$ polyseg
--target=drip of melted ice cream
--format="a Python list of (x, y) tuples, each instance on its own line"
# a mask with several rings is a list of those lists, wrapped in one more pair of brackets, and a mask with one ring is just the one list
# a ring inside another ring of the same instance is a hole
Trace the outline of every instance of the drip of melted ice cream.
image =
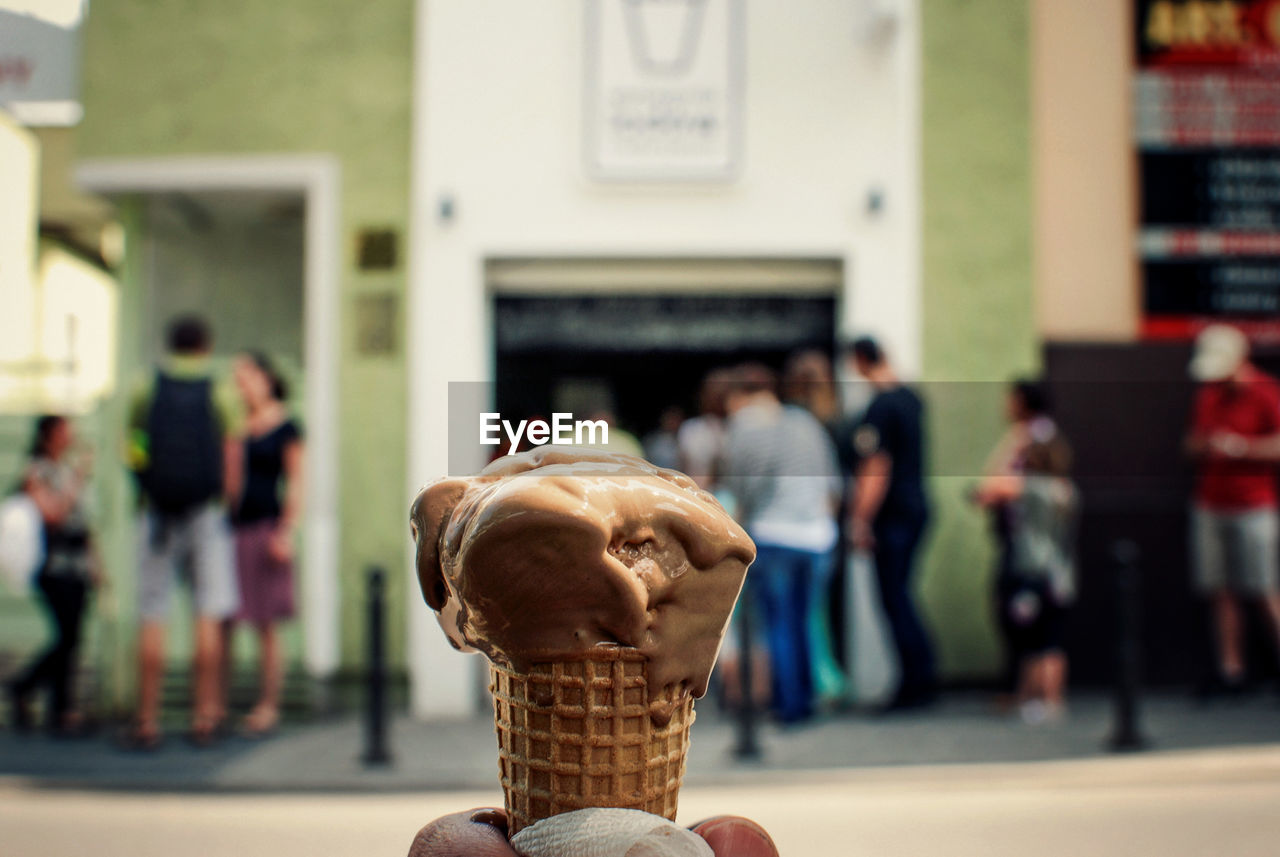
[(493, 661), (523, 670), (536, 663), (568, 659), (599, 646), (632, 646), (647, 656), (652, 716), (661, 722), (683, 695), (703, 696), (732, 610), (755, 552), (754, 544), (710, 494), (698, 488), (690, 478), (632, 457), (592, 450), (543, 449), (499, 459), (473, 478), (440, 480), (423, 489), (412, 507), (412, 527), (417, 546), (417, 570), (424, 595), (454, 647), (480, 650)]

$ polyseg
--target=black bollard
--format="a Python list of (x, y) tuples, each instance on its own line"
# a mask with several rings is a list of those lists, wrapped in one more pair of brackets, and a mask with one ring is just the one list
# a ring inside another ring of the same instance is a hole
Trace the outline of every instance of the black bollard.
[(387, 748), (386, 670), (384, 629), (385, 619), (385, 573), (381, 568), (373, 567), (367, 573), (368, 622), (368, 659), (366, 681), (365, 748), (362, 759), (365, 766), (384, 766), (391, 764), (391, 756)]
[(1112, 556), (1116, 569), (1116, 610), (1117, 616), (1116, 639), (1117, 670), (1115, 684), (1113, 732), (1109, 740), (1109, 748), (1115, 752), (1130, 752), (1143, 749), (1148, 745), (1139, 724), (1139, 709), (1142, 659), (1139, 549), (1132, 540), (1122, 539), (1112, 545)]
[[(753, 654), (751, 620), (749, 605), (740, 601), (737, 622), (739, 642), (740, 699), (738, 705), (736, 730), (737, 740), (733, 755), (740, 760), (757, 760), (761, 753), (757, 735), (757, 714), (754, 703), (753, 668)], [(744, 601), (746, 597), (745, 591), (742, 597)]]

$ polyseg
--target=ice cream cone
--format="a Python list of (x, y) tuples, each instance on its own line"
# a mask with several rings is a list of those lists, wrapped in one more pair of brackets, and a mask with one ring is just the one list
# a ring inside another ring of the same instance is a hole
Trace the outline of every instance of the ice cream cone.
[[(602, 647), (561, 661), (537, 664), (522, 672), (491, 663), (491, 683), (499, 748), (500, 771), (511, 835), (543, 818), (583, 808), (608, 807), (644, 810), (674, 821), (689, 743), (689, 730), (694, 718), (692, 697), (673, 689), (666, 700), (649, 700), (646, 657), (634, 648)], [(669, 709), (670, 719), (662, 723)]]

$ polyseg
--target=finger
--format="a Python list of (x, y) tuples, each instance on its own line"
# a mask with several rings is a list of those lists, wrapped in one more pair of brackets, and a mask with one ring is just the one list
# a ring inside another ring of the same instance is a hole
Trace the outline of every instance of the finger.
[(758, 824), (748, 819), (735, 816), (719, 816), (697, 824), (691, 829), (706, 840), (717, 857), (779, 857), (779, 853), (769, 834)]
[(504, 810), (492, 808), (480, 808), (448, 815), (434, 821), (422, 828), (415, 837), (409, 851), (409, 857), (516, 857), (516, 853), (507, 842), (507, 817)]

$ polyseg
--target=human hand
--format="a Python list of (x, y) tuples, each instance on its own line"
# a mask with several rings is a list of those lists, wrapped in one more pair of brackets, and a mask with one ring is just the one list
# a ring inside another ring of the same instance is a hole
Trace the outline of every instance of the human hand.
[(1212, 453), (1222, 457), (1234, 459), (1243, 457), (1247, 454), (1249, 446), (1248, 441), (1245, 437), (1231, 432), (1220, 432), (1212, 435), (1209, 439), (1209, 448)]
[(292, 560), (294, 553), (293, 537), (287, 527), (279, 527), (272, 535), (268, 545), (268, 552), (271, 558), (277, 562), (284, 563)]
[[(519, 857), (508, 841), (506, 812), (500, 809), (482, 808), (447, 815), (427, 825), (418, 832), (410, 848), (409, 857)], [(768, 834), (755, 822), (737, 816), (718, 816), (695, 825), (691, 829), (708, 843), (717, 857), (779, 857), (777, 849)]]
[(872, 526), (869, 521), (859, 518), (851, 518), (849, 528), (849, 540), (856, 549), (864, 551), (872, 551), (875, 546), (875, 538)]

